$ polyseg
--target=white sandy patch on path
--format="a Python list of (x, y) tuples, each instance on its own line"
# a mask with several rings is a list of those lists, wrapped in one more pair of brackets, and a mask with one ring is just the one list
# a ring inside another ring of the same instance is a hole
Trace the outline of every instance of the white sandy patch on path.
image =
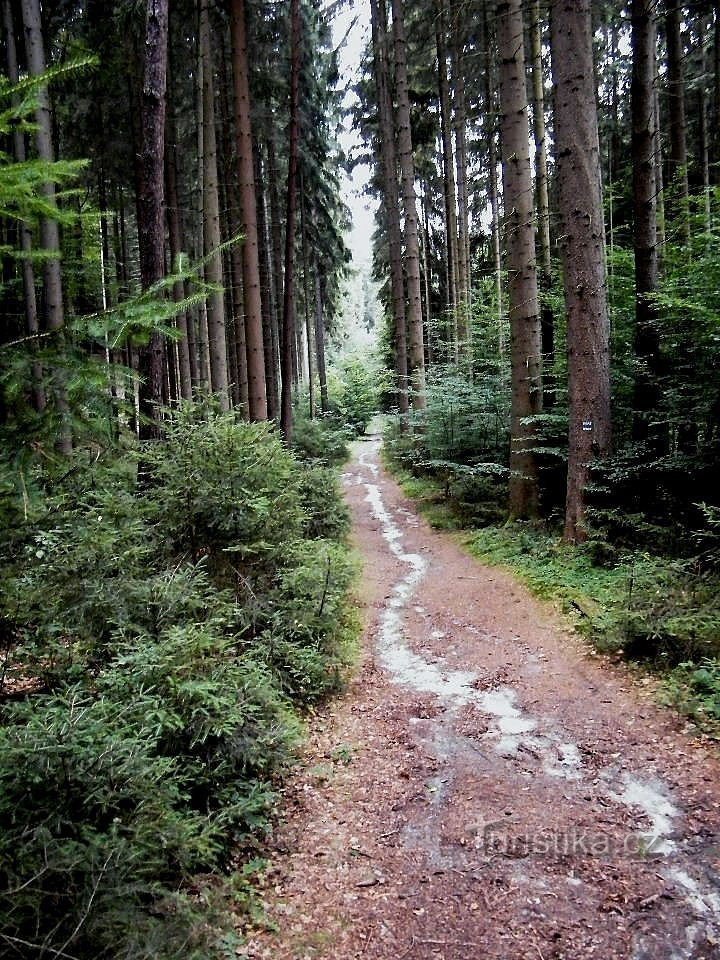
[[(471, 704), (492, 721), (484, 738), (494, 743), (495, 750), (502, 756), (513, 759), (522, 748), (539, 755), (545, 775), (571, 780), (582, 780), (582, 762), (579, 748), (561, 732), (538, 733), (539, 722), (523, 713), (517, 704), (517, 694), (509, 685), (483, 692), (477, 689), (478, 675), (472, 671), (454, 670), (443, 666), (442, 661), (431, 662), (413, 651), (405, 640), (403, 625), (405, 610), (427, 572), (430, 561), (417, 553), (407, 552), (402, 544), (406, 536), (391, 516), (385, 504), (380, 484), (360, 479), (373, 515), (380, 524), (382, 535), (393, 555), (410, 568), (406, 576), (396, 583), (381, 617), (377, 643), (379, 660), (394, 682), (410, 687), (417, 692), (435, 695), (453, 709)], [(663, 783), (625, 774), (620, 789), (607, 792), (610, 799), (631, 809), (640, 810), (651, 823), (651, 831), (639, 831), (640, 842), (649, 855), (669, 856), (676, 850), (677, 844), (670, 836), (681, 813), (670, 799), (668, 789)], [(720, 896), (706, 890), (687, 873), (677, 870), (666, 872), (666, 876), (680, 889), (688, 903), (702, 915), (720, 921)], [(378, 479), (378, 468), (363, 451), (359, 458), (360, 465)], [(370, 446), (376, 454), (380, 444), (375, 440)], [(397, 514), (408, 513), (402, 507)]]

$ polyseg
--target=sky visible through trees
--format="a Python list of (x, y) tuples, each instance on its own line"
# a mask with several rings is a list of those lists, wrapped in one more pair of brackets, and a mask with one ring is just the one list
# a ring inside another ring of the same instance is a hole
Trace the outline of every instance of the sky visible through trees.
[[(344, 103), (346, 109), (351, 110), (357, 98), (351, 87), (360, 79), (361, 64), (370, 38), (370, 13), (368, 0), (360, 0), (340, 9), (333, 21), (333, 41), (337, 47), (344, 41), (339, 53), (340, 75), (349, 88)], [(352, 212), (352, 223), (348, 243), (356, 262), (369, 264), (372, 253), (371, 239), (374, 226), (375, 203), (365, 192), (371, 177), (370, 164), (361, 163), (354, 167), (350, 176), (342, 179), (345, 201)], [(343, 132), (340, 138), (341, 147), (351, 157), (362, 149), (362, 141), (350, 113), (343, 118)]]

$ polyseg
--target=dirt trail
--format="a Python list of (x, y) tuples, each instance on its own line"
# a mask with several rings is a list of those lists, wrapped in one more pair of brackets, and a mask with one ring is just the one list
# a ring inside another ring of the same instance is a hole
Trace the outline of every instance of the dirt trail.
[(379, 441), (360, 444), (343, 480), (354, 517), (355, 541), (365, 563), (363, 595), (367, 624), (363, 664), (349, 692), (316, 726), (308, 762), (288, 785), (284, 820), (274, 837), (268, 906), (280, 932), (256, 934), (248, 947), (249, 957), (402, 960), (493, 958), (505, 960), (613, 960), (694, 960), (720, 958), (720, 765), (717, 756), (692, 739), (679, 717), (652, 704), (649, 691), (623, 669), (593, 657), (575, 635), (510, 576), (470, 560), (450, 538), (429, 529), (378, 463)]

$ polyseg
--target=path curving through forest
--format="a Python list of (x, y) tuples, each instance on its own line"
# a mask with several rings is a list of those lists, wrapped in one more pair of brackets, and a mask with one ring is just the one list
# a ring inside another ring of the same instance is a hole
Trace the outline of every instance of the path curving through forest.
[(363, 662), (350, 689), (315, 726), (308, 758), (287, 786), (283, 818), (273, 839), (267, 905), (278, 931), (254, 933), (247, 948), (247, 957), (406, 960), (490, 958), (500, 960), (703, 960), (720, 959), (720, 763), (716, 752), (694, 739), (682, 718), (653, 704), (652, 686), (593, 654), (553, 612), (533, 599), (510, 575), (472, 561), (449, 536), (431, 530), (379, 463), (379, 439), (358, 444), (343, 481), (353, 514), (355, 542), (364, 564), (362, 598), (366, 624)]

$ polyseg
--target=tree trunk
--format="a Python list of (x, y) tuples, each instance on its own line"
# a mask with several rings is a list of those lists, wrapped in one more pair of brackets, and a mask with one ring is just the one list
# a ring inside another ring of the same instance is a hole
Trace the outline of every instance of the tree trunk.
[[(169, 109), (167, 126), (168, 134), (165, 149), (165, 168), (167, 199), (166, 205), (171, 265), (171, 270), (176, 270), (181, 253), (183, 232), (177, 185), (177, 139), (174, 118)], [(192, 377), (187, 312), (183, 310), (177, 317), (177, 325), (180, 332), (180, 338), (177, 344), (180, 387), (180, 394), (184, 400), (192, 400)], [(186, 296), (185, 286), (182, 281), (176, 281), (173, 288), (173, 295), (176, 302), (181, 302)]]
[[(32, 258), (33, 243), (31, 226), (24, 222), (19, 223), (20, 245), (23, 256), (21, 260), (25, 313), (25, 327), (29, 337), (36, 338), (39, 333), (39, 317), (35, 285), (35, 274)], [(19, 79), (19, 73), (12, 6), (10, 0), (3, 0), (3, 15), (6, 44), (6, 55), (8, 78), (11, 84), (16, 84)], [(41, 412), (46, 408), (46, 397), (42, 383), (43, 373), (41, 363), (35, 362), (32, 367), (32, 397), (34, 410)], [(23, 164), (27, 158), (25, 133), (17, 127), (13, 132), (13, 149), (15, 161)]]
[(296, 334), (295, 323), (294, 273), (295, 261), (295, 230), (297, 207), (297, 188), (299, 133), (299, 88), (301, 27), (300, 12), (300, 0), (291, 0), (290, 11), (290, 43), (291, 63), (290, 96), (289, 149), (287, 191), (283, 315), (281, 333), (281, 367), (282, 383), (280, 428), (286, 443), (291, 444), (293, 425), (292, 396), (294, 343)]
[(541, 276), (549, 278), (552, 272), (551, 255), (550, 224), (548, 186), (547, 141), (544, 108), (544, 82), (542, 58), (542, 20), (540, 10), (540, 0), (531, 0), (530, 9), (530, 36), (533, 102), (533, 129), (535, 149), (536, 190), (538, 211), (538, 232), (540, 251), (540, 262)]
[(716, 185), (720, 180), (720, 3), (716, 2), (713, 5), (714, 28), (713, 43), (713, 134), (712, 138), (713, 150), (713, 162), (711, 166), (712, 183)]
[(315, 279), (316, 311), (315, 316), (315, 334), (317, 353), (318, 376), (320, 389), (320, 398), (321, 414), (329, 413), (329, 401), (326, 371), (325, 348), (325, 334), (323, 300), (323, 286), (319, 271), (316, 267)]
[[(271, 265), (270, 275), (274, 285), (276, 308), (274, 320), (275, 327), (279, 335), (282, 319), (282, 307), (284, 296), (284, 278), (282, 222), (280, 207), (279, 179), (275, 146), (274, 119), (269, 119), (267, 140), (268, 188), (269, 210), (270, 216), (268, 228), (268, 233), (270, 244), (269, 250)], [(279, 346), (278, 348), (278, 369), (279, 367)]]
[(710, 174), (710, 150), (708, 124), (708, 92), (706, 84), (708, 65), (704, 39), (705, 33), (711, 26), (704, 17), (696, 19), (697, 39), (697, 46), (700, 52), (701, 60), (701, 77), (697, 85), (698, 109), (698, 153), (702, 179), (704, 218), (705, 231), (709, 233), (712, 226), (712, 200)]
[(278, 342), (278, 307), (275, 295), (275, 286), (272, 277), (270, 242), (265, 191), (259, 154), (255, 149), (256, 161), (256, 189), (258, 236), (258, 248), (261, 286), (264, 294), (262, 298), (263, 318), (263, 330), (266, 388), (268, 411), (268, 418), (278, 421), (280, 404), (278, 379), (279, 359), (277, 346)]
[(408, 376), (412, 393), (411, 400), (414, 410), (425, 408), (425, 363), (421, 300), (418, 227), (415, 188), (415, 179), (410, 117), (410, 108), (406, 58), (406, 44), (402, 0), (392, 0), (393, 29), (397, 110), (396, 115), (397, 141), (402, 184), (405, 250), (405, 269), (407, 288), (408, 360)]
[(665, 221), (665, 212), (663, 166), (663, 140), (660, 119), (661, 118), (659, 89), (660, 85), (658, 69), (659, 65), (656, 58), (654, 69), (654, 111), (656, 138), (655, 177), (655, 187), (657, 222), (657, 245), (658, 273), (662, 276), (663, 268), (663, 259), (666, 240)]
[[(197, 47), (196, 110), (197, 153), (198, 157), (196, 199), (195, 209), (197, 222), (199, 228), (195, 238), (196, 248), (195, 260), (201, 260), (204, 253), (203, 226), (204, 222), (204, 168), (203, 159), (205, 154), (204, 135), (204, 68), (203, 53), (199, 41)], [(198, 305), (195, 343), (196, 351), (197, 383), (199, 389), (210, 391), (210, 369), (207, 320), (207, 301), (203, 299)]]
[(453, 330), (457, 330), (454, 354), (458, 357), (466, 345), (467, 335), (463, 335), (459, 327), (460, 317), (457, 308), (459, 299), (458, 294), (458, 241), (457, 204), (452, 136), (450, 103), (445, 33), (446, 29), (443, 0), (436, 0), (437, 13), (436, 30), (436, 48), (438, 63), (438, 86), (440, 110), (440, 129), (442, 148), (444, 200), (445, 206), (445, 232), (448, 268), (447, 308), (453, 317)]
[(310, 302), (309, 274), (307, 248), (307, 244), (304, 179), (301, 179), (301, 243), (303, 274), (303, 299), (307, 348), (307, 360), (309, 407), (310, 418), (314, 420), (315, 412), (313, 346), (313, 332), (314, 320)]
[(389, 82), (388, 58), (389, 54), (386, 31), (386, 13), (384, 5), (380, 6), (377, 0), (371, 0), (371, 13), (375, 77), (379, 117), (379, 141), (378, 148), (385, 213), (387, 219), (394, 340), (394, 352), (398, 407), (401, 417), (409, 411), (408, 392), (407, 337), (406, 324), (405, 296), (402, 259), (402, 236), (400, 222), (400, 204), (397, 174), (397, 160)]
[[(222, 257), (219, 249), (221, 242), (216, 133), (215, 121), (214, 73), (211, 49), (211, 33), (208, 0), (200, 0), (200, 51), (203, 68), (203, 242), (206, 260), (205, 271), (206, 281), (216, 287), (222, 288)], [(207, 318), (211, 388), (218, 396), (222, 411), (230, 407), (225, 322), (224, 297), (221, 288), (207, 297)]]
[(422, 185), (420, 210), (422, 219), (420, 223), (421, 239), (421, 261), (425, 310), (425, 341), (428, 364), (432, 364), (434, 360), (433, 355), (433, 339), (431, 333), (431, 322), (432, 302), (431, 291), (432, 287), (430, 255), (429, 208), (429, 188), (426, 180)]
[[(164, 151), (166, 108), (168, 42), (168, 0), (148, 0), (146, 11), (145, 54), (142, 95), (141, 136), (139, 163), (139, 183), (137, 201), (141, 276), (143, 288), (147, 289), (162, 279), (165, 273)], [(158, 405), (162, 403), (165, 368), (165, 342), (158, 332), (152, 334), (148, 347), (141, 350), (139, 355), (141, 436), (156, 438), (160, 431)]]
[[(44, 315), (47, 328), (51, 331), (61, 330), (64, 325), (64, 312), (60, 254), (60, 242), (58, 221), (53, 215), (41, 217), (40, 228), (40, 244), (44, 252), (51, 254), (44, 261), (43, 276)], [(27, 65), (30, 76), (41, 76), (46, 71), (46, 63), (42, 27), (40, 0), (22, 0), (21, 8), (24, 28)], [(55, 159), (52, 135), (53, 122), (48, 87), (44, 85), (36, 92), (37, 106), (35, 112), (35, 138), (39, 160), (51, 165)], [(62, 453), (69, 454), (72, 448), (72, 439), (63, 371), (55, 370), (54, 375), (57, 382), (53, 391), (58, 412), (62, 421), (57, 446)], [(56, 209), (56, 195), (54, 182), (48, 181), (42, 185), (42, 193), (50, 210)]]
[(483, 8), (483, 26), (485, 59), (484, 86), (485, 114), (483, 128), (488, 147), (488, 188), (492, 221), (490, 226), (494, 269), (498, 343), (498, 356), (504, 355), (504, 326), (503, 321), (504, 313), (502, 271), (503, 267), (500, 231), (500, 210), (497, 171), (497, 162), (496, 135), (494, 113), (494, 94), (493, 45), (487, 15), (487, 4)]
[(567, 317), (569, 396), (569, 453), (565, 532), (565, 541), (579, 542), (587, 538), (585, 490), (593, 460), (609, 453), (611, 441), (609, 366), (609, 333), (600, 158), (592, 49), (591, 0), (551, 0), (551, 50), (555, 95), (555, 135), (558, 193)]
[[(231, 35), (222, 29), (218, 37), (219, 45), (218, 56), (222, 66), (218, 71), (217, 91), (220, 110), (218, 129), (218, 163), (221, 237), (235, 238), (241, 234), (236, 154), (235, 146), (235, 109), (231, 92), (233, 88), (233, 65), (230, 53)], [(222, 252), (222, 266), (225, 283), (226, 352), (228, 367), (231, 407), (240, 409), (244, 418), (249, 419), (247, 356), (245, 333), (242, 242), (232, 244)]]
[[(249, 388), (247, 362), (247, 350), (244, 317), (245, 313), (244, 296), (242, 254), (238, 244), (234, 244), (230, 250), (231, 279), (233, 294), (233, 340), (232, 347), (236, 358), (237, 380), (237, 401), (245, 418), (249, 418)], [(239, 233), (239, 224), (233, 222), (233, 234)]]
[(471, 337), (469, 313), (471, 298), (470, 260), (469, 247), (468, 196), (467, 119), (465, 89), (465, 64), (463, 34), (459, 24), (459, 15), (456, 14), (453, 32), (452, 57), (452, 79), (454, 99), (454, 116), (458, 219), (458, 309), (460, 316), (459, 326), (461, 337), (465, 338), (466, 345), (465, 352), (469, 354)]
[(248, 71), (245, 0), (232, 0), (231, 11), (235, 113), (242, 229), (244, 234), (242, 246), (243, 280), (249, 397), (249, 416), (254, 421), (267, 420), (267, 403), (257, 225), (257, 211)]
[[(101, 160), (98, 176), (98, 199), (100, 218), (100, 306), (103, 311), (113, 307), (117, 301), (117, 285), (110, 272), (111, 256), (110, 217), (108, 205), (107, 185), (103, 165)], [(113, 435), (116, 439), (121, 418), (120, 403), (124, 398), (124, 387), (115, 368), (122, 363), (122, 351), (116, 348), (111, 349), (108, 337), (105, 333), (105, 359), (108, 370), (108, 386), (111, 414), (109, 425)], [(101, 120), (101, 130), (105, 129)]]
[(670, 147), (671, 181), (677, 193), (677, 203), (673, 204), (673, 216), (677, 221), (678, 234), (684, 243), (689, 242), (689, 200), (687, 142), (687, 128), (685, 104), (684, 75), (684, 55), (681, 31), (681, 6), (677, 0), (665, 0), (665, 27), (667, 50), (667, 76), (668, 118)]
[(635, 354), (640, 366), (635, 378), (633, 436), (639, 440), (647, 439), (650, 413), (657, 408), (660, 397), (658, 380), (660, 347), (657, 308), (654, 298), (658, 282), (657, 217), (655, 165), (657, 154), (657, 138), (655, 122), (655, 53), (656, 49), (655, 0), (631, 0), (632, 80), (631, 84), (633, 205), (634, 228), (633, 232), (635, 271), (635, 311), (636, 321), (634, 343)]
[(510, 515), (517, 518), (531, 518), (538, 514), (538, 467), (533, 451), (535, 428), (524, 421), (542, 411), (541, 337), (535, 250), (533, 195), (530, 158), (528, 112), (523, 41), (522, 0), (500, 0), (497, 5), (496, 16), (500, 77), (501, 142), (504, 204), (506, 221), (506, 254), (509, 279), (509, 307), (511, 338), (511, 365), (512, 385), (510, 475)]
[[(542, 56), (542, 21), (539, 0), (530, 0), (530, 37), (533, 101), (533, 130), (535, 150), (535, 185), (538, 216), (538, 235), (540, 254), (539, 287), (546, 295), (552, 287), (552, 269), (547, 154), (547, 140), (545, 118), (544, 80)], [(551, 406), (554, 402), (555, 388), (554, 379), (549, 372), (553, 368), (555, 357), (555, 339), (553, 311), (550, 305), (544, 297), (541, 303), (541, 335), (543, 367), (544, 406)]]

